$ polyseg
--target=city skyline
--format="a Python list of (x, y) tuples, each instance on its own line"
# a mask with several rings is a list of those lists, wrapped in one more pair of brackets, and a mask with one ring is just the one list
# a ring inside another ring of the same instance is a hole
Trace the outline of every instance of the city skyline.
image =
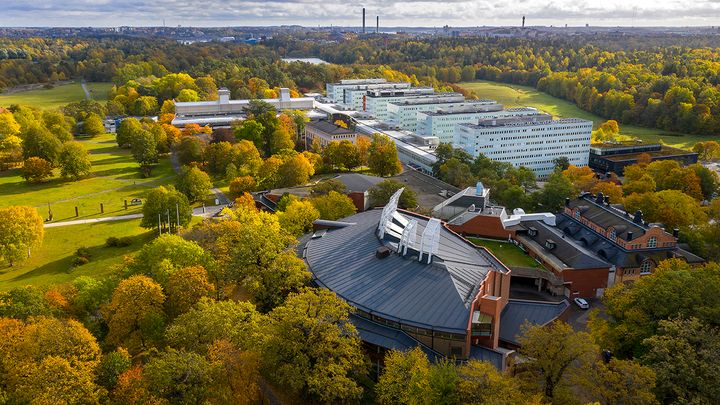
[(414, 1), (389, 1), (371, 0), (351, 5), (338, 1), (301, 0), (241, 1), (224, 2), (213, 0), (190, 3), (174, 0), (161, 3), (147, 3), (136, 0), (104, 1), (75, 0), (71, 1), (11, 1), (5, 3), (0, 26), (154, 26), (260, 26), (287, 25), (360, 27), (362, 6), (367, 9), (367, 25), (374, 26), (376, 16), (380, 16), (380, 25), (387, 27), (438, 27), (446, 25), (461, 27), (520, 25), (523, 14), (527, 17), (526, 25), (583, 26), (587, 24), (594, 26), (715, 26), (713, 17), (720, 12), (720, 3), (712, 0), (704, 0), (688, 3), (675, 0), (659, 1), (642, 0), (633, 2), (608, 0), (601, 4), (587, 0), (556, 0), (549, 3), (536, 0), (521, 0), (505, 4), (482, 0), (453, 0), (444, 2)]

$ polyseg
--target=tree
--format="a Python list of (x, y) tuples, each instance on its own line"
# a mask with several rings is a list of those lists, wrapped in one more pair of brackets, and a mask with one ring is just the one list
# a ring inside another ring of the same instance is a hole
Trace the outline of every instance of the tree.
[(270, 134), (270, 138), (267, 143), (266, 149), (269, 156), (284, 150), (290, 150), (294, 149), (295, 145), (293, 141), (293, 137), (290, 132), (283, 128), (278, 128)]
[(50, 315), (52, 311), (40, 290), (30, 285), (25, 287), (16, 287), (6, 292), (0, 293), (0, 317), (19, 319), (25, 320), (31, 317), (46, 315)]
[(566, 198), (569, 198), (575, 195), (575, 189), (571, 181), (566, 177), (559, 170), (555, 170), (549, 177), (544, 187), (540, 192), (536, 194), (537, 203), (541, 208), (550, 212), (555, 212), (562, 207)]
[(289, 294), (297, 291), (306, 284), (311, 279), (311, 275), (307, 270), (305, 263), (302, 259), (298, 258), (294, 250), (287, 250), (278, 255), (266, 266), (253, 268), (254, 272), (248, 273), (249, 277), (245, 284), (250, 292), (252, 293), (259, 310), (263, 312), (267, 312), (282, 304)]
[(209, 281), (207, 271), (201, 266), (193, 266), (180, 269), (170, 274), (166, 288), (167, 296), (166, 306), (169, 317), (173, 318), (181, 314), (186, 312), (204, 297), (212, 297), (215, 293), (215, 286)]
[(13, 206), (5, 208), (0, 208), (0, 258), (8, 262), (11, 266), (15, 263), (23, 260), (24, 258), (29, 257), (32, 249), (41, 246), (44, 238), (44, 224), (42, 219), (35, 208), (24, 206)]
[(720, 190), (720, 176), (715, 172), (700, 164), (693, 164), (687, 168), (694, 171), (699, 180), (702, 195), (704, 199), (710, 201)]
[(179, 226), (187, 226), (190, 222), (192, 218), (192, 209), (186, 196), (171, 186), (166, 187), (161, 186), (150, 191), (143, 206), (143, 218), (141, 222), (141, 226), (147, 229), (157, 228), (162, 223), (167, 222), (169, 214), (170, 223), (176, 224), (179, 215)]
[(149, 392), (154, 396), (167, 399), (172, 403), (183, 404), (190, 403), (203, 404), (211, 397), (212, 375), (212, 365), (205, 357), (195, 353), (169, 348), (151, 359), (145, 367), (143, 373), (147, 383)]
[(132, 364), (132, 360), (127, 350), (120, 348), (103, 356), (98, 367), (97, 383), (106, 389), (111, 390), (117, 385), (119, 377), (128, 370), (129, 370)]
[(22, 139), (14, 135), (8, 135), (0, 138), (0, 171), (3, 171), (15, 166), (23, 161), (23, 156)]
[(218, 340), (209, 348), (208, 359), (213, 362), (214, 367), (212, 397), (217, 403), (254, 404), (259, 400), (259, 357), (255, 352), (241, 350), (232, 343), (226, 340)]
[(566, 170), (570, 167), (570, 163), (568, 158), (563, 156), (555, 159), (553, 161), (555, 169), (559, 169), (562, 171)]
[(196, 167), (183, 166), (180, 171), (177, 180), (177, 189), (187, 196), (190, 202), (203, 201), (207, 196), (212, 186), (212, 182), (208, 174)]
[(202, 139), (196, 136), (183, 136), (177, 146), (176, 151), (180, 164), (185, 165), (190, 165), (193, 163), (203, 164), (205, 161), (205, 152), (206, 144)]
[(339, 170), (351, 170), (357, 167), (361, 164), (360, 156), (356, 146), (350, 140), (344, 140), (339, 142), (337, 141), (330, 142), (322, 151), (321, 155), (324, 163), (330, 171)]
[(61, 168), (61, 176), (77, 180), (90, 174), (92, 167), (89, 154), (88, 152), (81, 143), (74, 141), (66, 142), (62, 147), (59, 159), (59, 164)]
[(597, 182), (595, 174), (589, 166), (579, 167), (571, 165), (567, 169), (563, 170), (562, 174), (571, 181), (578, 195), (581, 191), (590, 191), (594, 187)]
[(650, 222), (656, 222), (663, 223), (666, 227), (671, 228), (686, 226), (704, 223), (708, 218), (701, 208), (698, 201), (678, 190), (664, 190), (656, 193), (632, 194), (625, 198), (625, 207), (628, 212), (642, 211), (646, 220)]
[(574, 332), (570, 326), (563, 322), (555, 322), (546, 326), (532, 326), (525, 324), (522, 328), (522, 336), (519, 337), (520, 353), (528, 359), (519, 375), (522, 380), (540, 386), (546, 398), (553, 400), (572, 395), (569, 391), (570, 387), (571, 376), (588, 369), (597, 357), (598, 349), (592, 342), (590, 335), (584, 332)]
[[(235, 151), (230, 143), (225, 141), (212, 143), (207, 147), (205, 152), (207, 163), (207, 168), (211, 174), (216, 175), (225, 174), (228, 165), (232, 163), (235, 159)], [(236, 166), (235, 170), (237, 170)]]
[(133, 142), (136, 137), (142, 130), (142, 124), (135, 118), (127, 118), (122, 120), (116, 132), (116, 140), (119, 147), (125, 147), (133, 144)]
[(659, 400), (663, 403), (671, 404), (692, 403), (718, 403), (720, 399), (720, 378), (714, 370), (720, 360), (720, 330), (716, 327), (712, 327), (695, 318), (675, 318), (670, 320), (661, 320), (659, 324), (658, 333), (644, 340), (649, 349), (642, 357), (642, 362), (654, 370), (657, 376), (657, 386), (655, 391)]
[(108, 330), (106, 341), (111, 347), (125, 347), (131, 355), (135, 355), (155, 345), (160, 340), (164, 324), (164, 318), (163, 305), (165, 301), (165, 296), (160, 285), (148, 277), (141, 275), (136, 275), (122, 281), (113, 293), (110, 303), (102, 307), (102, 313), (107, 322)]
[(655, 182), (653, 178), (648, 174), (643, 174), (640, 178), (636, 180), (632, 180), (623, 184), (623, 190), (626, 195), (630, 195), (635, 193), (640, 194), (646, 193), (650, 193), (655, 191), (657, 187)]
[(157, 143), (152, 133), (143, 129), (132, 138), (132, 154), (134, 159), (140, 166), (142, 172), (145, 177), (150, 177), (152, 168), (158, 161)]
[(651, 369), (631, 360), (621, 360), (613, 358), (607, 363), (597, 361), (587, 370), (571, 377), (575, 385), (573, 397), (579, 399), (584, 403), (590, 403), (594, 401), (606, 404), (624, 403), (643, 404), (653, 404), (658, 403), (653, 392), (655, 385), (655, 373)]
[(368, 166), (372, 172), (382, 177), (391, 176), (402, 172), (402, 166), (398, 157), (395, 142), (386, 136), (379, 134), (374, 134), (372, 138), (372, 142), (368, 150)]
[(236, 157), (235, 164), (239, 171), (240, 175), (249, 175), (254, 176), (258, 174), (259, 168), (263, 165), (263, 161), (258, 150), (252, 142), (245, 140), (240, 141), (232, 147), (236, 150)]
[(416, 347), (406, 352), (391, 350), (385, 357), (385, 368), (375, 387), (376, 394), (379, 402), (385, 404), (421, 404), (428, 400), (431, 393), (430, 380), (430, 365), (426, 355), (420, 348)]
[(603, 181), (595, 184), (589, 191), (594, 194), (601, 193), (605, 196), (608, 196), (612, 204), (623, 204), (623, 188), (615, 183), (611, 181)]
[(8, 111), (0, 112), (0, 139), (9, 136), (14, 136), (20, 134), (21, 127), (15, 119), (12, 113)]
[(386, 205), (392, 195), (399, 189), (404, 187), (404, 190), (400, 197), (398, 207), (405, 209), (413, 209), (418, 206), (415, 191), (399, 182), (392, 179), (387, 179), (377, 184), (369, 189), (370, 204), (373, 206), (382, 206)]
[(194, 307), (179, 316), (170, 324), (165, 333), (165, 337), (169, 346), (181, 350), (191, 351), (205, 355), (210, 350), (215, 342), (222, 340), (230, 342), (237, 348), (241, 350), (247, 350), (256, 349), (260, 343), (264, 319), (250, 302), (229, 300), (223, 301), (217, 301), (207, 298), (202, 298)]
[(466, 187), (474, 184), (476, 180), (470, 170), (469, 165), (454, 157), (452, 157), (440, 166), (438, 174), (442, 180), (458, 187)]
[(275, 156), (271, 156), (263, 161), (257, 173), (257, 179), (260, 189), (269, 189), (275, 187), (279, 181), (279, 171), (280, 167), (283, 163), (283, 160)]
[(52, 164), (43, 158), (35, 157), (30, 157), (24, 161), (21, 171), (22, 177), (29, 182), (42, 182), (52, 176)]
[(170, 278), (175, 272), (183, 268), (200, 266), (206, 269), (212, 267), (212, 257), (200, 246), (195, 242), (186, 240), (179, 236), (170, 234), (163, 234), (149, 244), (144, 245), (136, 257), (128, 266), (131, 274), (142, 274), (150, 276), (162, 285), (167, 286)]
[(342, 181), (332, 178), (327, 180), (321, 181), (315, 184), (311, 188), (311, 195), (316, 196), (327, 195), (330, 191), (334, 191), (341, 194), (345, 194), (347, 190), (345, 185)]
[(467, 404), (502, 404), (509, 405), (525, 402), (521, 393), (518, 382), (508, 375), (505, 375), (498, 371), (495, 366), (490, 363), (476, 360), (471, 360), (459, 367), (457, 371), (459, 381), (457, 387), (460, 403)]
[(260, 123), (253, 119), (247, 119), (234, 129), (236, 138), (241, 141), (244, 140), (252, 142), (258, 150), (262, 150), (264, 146), (264, 140), (263, 135), (265, 131), (265, 127)]
[(293, 392), (306, 394), (323, 402), (342, 402), (359, 398), (363, 390), (352, 377), (364, 375), (367, 371), (361, 346), (355, 327), (349, 322), (349, 305), (327, 290), (306, 288), (297, 293), (291, 294), (282, 306), (276, 308), (269, 314), (270, 322), (263, 347), (263, 365), (272, 371), (273, 379)]
[(21, 133), (20, 137), (23, 139), (23, 149), (25, 159), (32, 157), (39, 157), (53, 164), (57, 162), (60, 152), (63, 143), (46, 128), (37, 122), (31, 122)]
[(312, 230), (313, 222), (320, 217), (320, 213), (310, 201), (293, 201), (288, 205), (284, 211), (277, 212), (280, 225), (287, 231), (294, 236), (299, 237)]
[(85, 118), (83, 122), (83, 132), (84, 134), (93, 136), (103, 134), (105, 133), (105, 128), (101, 117), (97, 114), (91, 111)]
[(310, 162), (301, 154), (295, 154), (294, 156), (286, 157), (278, 169), (278, 179), (277, 186), (282, 187), (289, 187), (307, 183), (309, 179), (314, 173), (314, 168)]
[(251, 176), (242, 176), (234, 178), (230, 183), (229, 188), (230, 194), (235, 197), (242, 195), (244, 193), (253, 191), (256, 189), (257, 185), (254, 178)]
[(327, 195), (312, 198), (311, 201), (320, 214), (320, 218), (330, 220), (336, 220), (350, 216), (356, 213), (357, 209), (351, 199), (345, 195), (338, 193), (334, 191), (330, 191)]

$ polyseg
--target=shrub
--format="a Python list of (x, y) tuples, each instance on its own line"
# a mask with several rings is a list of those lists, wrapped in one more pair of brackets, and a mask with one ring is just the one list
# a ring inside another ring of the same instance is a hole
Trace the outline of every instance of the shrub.
[(86, 247), (81, 247), (77, 249), (74, 256), (86, 258), (89, 260), (89, 259), (91, 256), (90, 250)]
[(88, 257), (81, 256), (77, 256), (75, 257), (74, 257), (71, 263), (75, 267), (81, 266), (88, 263), (90, 261)]
[(119, 239), (116, 237), (110, 237), (106, 239), (106, 247), (117, 247), (119, 242)]
[(127, 237), (122, 237), (118, 239), (117, 247), (125, 247), (129, 246), (133, 244), (133, 238), (131, 237), (125, 236)]

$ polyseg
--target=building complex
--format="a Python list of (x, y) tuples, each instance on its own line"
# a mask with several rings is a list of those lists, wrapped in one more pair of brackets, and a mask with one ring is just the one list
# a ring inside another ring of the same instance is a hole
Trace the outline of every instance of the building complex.
[(644, 155), (653, 160), (673, 160), (677, 161), (682, 165), (690, 165), (698, 162), (698, 154), (690, 151), (675, 148), (659, 144), (646, 144), (635, 141), (629, 141), (625, 142), (609, 142), (593, 144), (590, 147), (589, 167), (602, 172), (613, 172), (622, 176), (626, 166), (638, 163), (638, 161)]
[(348, 80), (342, 80), (337, 83), (330, 83), (326, 84), (326, 96), (332, 103), (345, 105), (356, 110), (361, 110), (364, 95), (367, 91), (397, 89), (409, 89), (412, 83), (406, 82), (389, 82), (384, 79), (350, 79)]

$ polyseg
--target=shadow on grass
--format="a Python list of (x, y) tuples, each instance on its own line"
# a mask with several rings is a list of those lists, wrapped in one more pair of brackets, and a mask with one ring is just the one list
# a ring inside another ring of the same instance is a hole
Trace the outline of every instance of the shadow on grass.
[(130, 162), (127, 157), (121, 156), (115, 156), (106, 158), (102, 159), (99, 159), (92, 161), (92, 165), (95, 166), (99, 166), (111, 164), (122, 163), (126, 163), (124, 162), (130, 163)]
[(139, 174), (137, 169), (133, 167), (120, 167), (118, 168), (101, 170), (92, 172), (94, 176), (105, 177), (115, 177), (119, 179), (126, 178), (131, 173), (138, 178), (140, 178)]

